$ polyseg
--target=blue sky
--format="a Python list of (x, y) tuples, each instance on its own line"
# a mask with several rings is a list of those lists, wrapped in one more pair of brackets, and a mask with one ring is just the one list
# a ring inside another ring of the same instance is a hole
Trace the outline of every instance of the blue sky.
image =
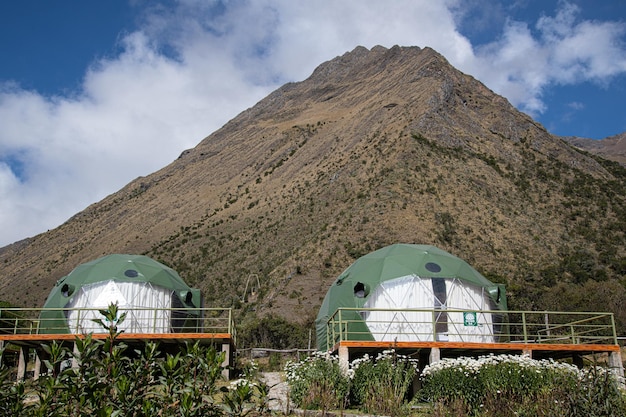
[(95, 0), (73, 1), (20, 0), (0, 2), (0, 228), (0, 246), (54, 228), (77, 212), (117, 190), (136, 177), (154, 172), (284, 83), (306, 79), (317, 65), (362, 45), (368, 47), (401, 45), (430, 46), (444, 55), (455, 67), (472, 75), (558, 135), (575, 135), (597, 139), (626, 132), (626, 0), (438, 0), (304, 0), (179, 0)]

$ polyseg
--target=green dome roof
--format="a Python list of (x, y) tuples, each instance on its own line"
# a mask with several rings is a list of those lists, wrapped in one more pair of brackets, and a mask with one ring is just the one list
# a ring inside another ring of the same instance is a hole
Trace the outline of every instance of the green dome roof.
[(64, 308), (72, 294), (83, 286), (113, 279), (119, 282), (148, 282), (166, 288), (176, 290), (187, 290), (191, 289), (173, 269), (146, 256), (121, 254), (111, 254), (83, 264), (79, 265), (66, 276), (58, 280), (44, 304), (44, 308)]
[[(194, 306), (198, 307), (202, 304), (200, 292), (188, 286), (175, 270), (148, 257), (140, 255), (112, 254), (97, 259), (78, 266), (66, 276), (57, 281), (44, 304), (44, 309), (84, 308), (107, 308), (101, 303), (113, 298), (124, 298), (119, 288), (133, 283), (137, 288), (134, 292), (141, 291), (142, 300), (123, 300), (128, 307), (143, 307), (147, 302), (146, 297), (150, 298), (151, 290), (155, 297), (160, 297), (159, 306), (173, 308), (170, 293), (178, 295), (174, 301), (177, 305), (184, 304), (188, 307)], [(41, 332), (67, 332), (66, 325), (68, 313), (61, 310), (44, 310), (40, 316), (41, 320)], [(105, 295), (104, 290), (110, 291)]]
[[(498, 309), (506, 310), (506, 300), (503, 286), (494, 284), (488, 280), (463, 260), (445, 251), (433, 246), (412, 244), (394, 244), (372, 252), (358, 259), (337, 278), (328, 291), (317, 316), (316, 325), (318, 348), (323, 351), (326, 347), (326, 323), (338, 308), (363, 308), (374, 291), (381, 283), (402, 277), (413, 276), (424, 278), (434, 278), (457, 279), (470, 285), (484, 288)], [(354, 320), (359, 322), (360, 316), (354, 311)], [(368, 333), (365, 327), (362, 332)], [(414, 306), (419, 309), (424, 306)]]

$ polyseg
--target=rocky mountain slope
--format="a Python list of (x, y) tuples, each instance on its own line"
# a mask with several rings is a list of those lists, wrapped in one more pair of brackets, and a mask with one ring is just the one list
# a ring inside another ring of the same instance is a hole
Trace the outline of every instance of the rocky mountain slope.
[(80, 263), (111, 253), (141, 253), (173, 266), (190, 285), (203, 289), (207, 306), (237, 307), (241, 318), (271, 313), (302, 324), (311, 323), (331, 281), (358, 256), (395, 242), (434, 244), (464, 259), (491, 279), (507, 284), (511, 308), (614, 310), (623, 325), (624, 277), (626, 270), (626, 171), (617, 164), (580, 151), (552, 134), (473, 78), (458, 71), (431, 48), (399, 47), (358, 48), (319, 66), (307, 80), (284, 85), (157, 172), (139, 179), (76, 215), (56, 229), (0, 249), (0, 297), (21, 306), (41, 306), (54, 282)]
[(606, 159), (612, 160), (618, 162), (624, 166), (626, 166), (626, 133), (622, 133), (617, 135), (608, 137), (601, 140), (596, 140), (587, 138), (575, 137), (563, 137), (567, 142), (576, 147), (594, 154), (601, 156)]

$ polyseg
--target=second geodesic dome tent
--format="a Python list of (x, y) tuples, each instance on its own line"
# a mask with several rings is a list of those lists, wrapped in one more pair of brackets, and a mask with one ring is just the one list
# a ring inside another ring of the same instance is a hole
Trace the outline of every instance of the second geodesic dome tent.
[(500, 332), (501, 311), (507, 309), (504, 285), (492, 283), (463, 260), (433, 246), (409, 244), (395, 244), (370, 253), (358, 259), (337, 278), (328, 291), (316, 319), (317, 345), (319, 350), (328, 350), (335, 341), (328, 341), (328, 321), (341, 307), (347, 310), (342, 311), (343, 337), (349, 340), (396, 341), (438, 341), (495, 342)]
[(188, 331), (198, 331), (201, 316), (202, 298), (199, 290), (189, 287), (174, 270), (148, 257), (139, 255), (112, 254), (80, 265), (56, 283), (45, 303), (40, 318), (39, 333), (75, 333), (80, 334), (105, 332), (92, 320), (97, 318), (102, 319), (98, 309), (105, 309), (111, 304), (117, 303), (121, 313), (125, 312), (127, 316), (118, 329), (130, 333), (166, 333)]

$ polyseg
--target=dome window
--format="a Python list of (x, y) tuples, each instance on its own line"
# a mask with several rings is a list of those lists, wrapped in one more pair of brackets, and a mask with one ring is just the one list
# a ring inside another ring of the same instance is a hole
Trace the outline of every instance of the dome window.
[(129, 269), (124, 272), (125, 277), (134, 278), (138, 277), (139, 274), (138, 271), (137, 271), (133, 269)]

